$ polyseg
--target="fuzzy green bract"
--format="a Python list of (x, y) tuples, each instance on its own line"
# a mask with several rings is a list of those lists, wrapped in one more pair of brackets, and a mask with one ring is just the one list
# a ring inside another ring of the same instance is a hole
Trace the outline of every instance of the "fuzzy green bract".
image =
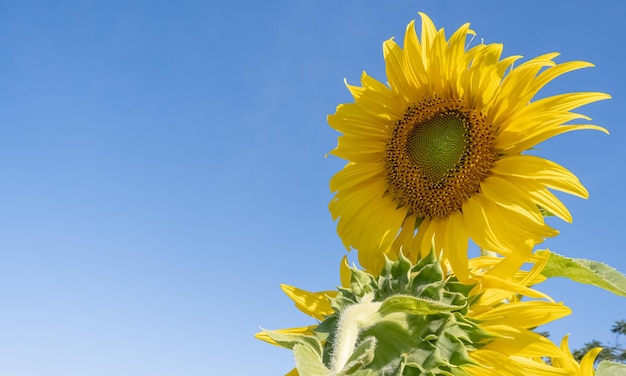
[[(265, 332), (280, 345), (294, 351), (298, 373), (302, 376), (316, 376), (341, 375), (368, 376), (467, 375), (462, 366), (474, 363), (467, 353), (479, 348), (493, 338), (467, 316), (472, 297), (468, 297), (472, 286), (462, 284), (453, 277), (445, 275), (435, 254), (431, 253), (414, 265), (402, 255), (396, 262), (387, 260), (381, 275), (377, 277), (358, 269), (352, 268), (350, 288), (339, 288), (339, 294), (330, 301), (335, 313), (327, 318), (314, 330), (315, 336), (283, 334), (271, 331)], [(351, 329), (355, 335), (354, 340), (347, 344), (348, 354), (340, 354), (346, 347), (345, 338), (350, 336)], [(345, 325), (356, 325), (353, 329)]]

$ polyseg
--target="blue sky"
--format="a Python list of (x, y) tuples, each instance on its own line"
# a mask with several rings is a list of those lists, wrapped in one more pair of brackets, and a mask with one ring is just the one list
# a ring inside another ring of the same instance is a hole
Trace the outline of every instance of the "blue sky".
[[(323, 157), (337, 142), (325, 119), (339, 103), (351, 100), (342, 80), (357, 84), (362, 70), (385, 82), (381, 42), (395, 35), (400, 42), (407, 23), (423, 10), (449, 32), (470, 21), (479, 41), (504, 43), (506, 55), (520, 54), (528, 58), (556, 50), (563, 53), (559, 61), (587, 60), (598, 67), (572, 73), (553, 82), (541, 95), (573, 91), (604, 91), (614, 99), (585, 107), (583, 112), (611, 131), (610, 137), (597, 132), (575, 132), (541, 144), (536, 152), (573, 170), (591, 192), (588, 200), (560, 195), (574, 216), (574, 224), (550, 220), (562, 234), (543, 243), (556, 253), (600, 260), (626, 272), (623, 183), (626, 137), (623, 125), (626, 89), (622, 20), (626, 4), (596, 5), (586, 1), (469, 2), (445, 0), (377, 2), (327, 1), (195, 1), (0, 1), (0, 355), (0, 376), (147, 375), (280, 375), (293, 367), (291, 353), (253, 339), (259, 327), (276, 328), (312, 324), (280, 291), (280, 282), (311, 290), (329, 289), (338, 284), (339, 261), (345, 253), (327, 209), (330, 177), (343, 166), (343, 160)], [(555, 280), (539, 287), (574, 309), (574, 314), (547, 327), (555, 341), (570, 332), (573, 348), (591, 339), (615, 341), (609, 327), (615, 320), (626, 319), (626, 300), (598, 289)]]

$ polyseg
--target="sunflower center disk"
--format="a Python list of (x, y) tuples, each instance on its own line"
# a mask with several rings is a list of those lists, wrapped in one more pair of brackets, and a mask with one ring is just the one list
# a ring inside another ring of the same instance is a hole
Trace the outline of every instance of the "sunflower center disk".
[(409, 158), (423, 173), (425, 178), (433, 183), (439, 182), (455, 169), (464, 154), (466, 146), (465, 137), (465, 128), (461, 120), (457, 114), (440, 114), (420, 124), (417, 124), (409, 134), (407, 140), (406, 151)]
[(404, 116), (395, 123), (387, 143), (385, 169), (388, 188), (386, 192), (401, 206), (409, 207), (409, 215), (416, 214), (422, 218), (446, 217), (455, 210), (461, 209), (463, 202), (479, 190), (480, 182), (488, 176), (497, 156), (495, 148), (495, 128), (487, 122), (485, 116), (458, 100), (433, 98), (426, 99), (408, 108)]

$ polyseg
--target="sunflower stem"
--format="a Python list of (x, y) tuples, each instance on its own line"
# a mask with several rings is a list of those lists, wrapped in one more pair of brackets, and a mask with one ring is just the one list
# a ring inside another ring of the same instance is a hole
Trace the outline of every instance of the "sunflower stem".
[(329, 376), (337, 375), (343, 368), (354, 351), (360, 332), (373, 324), (371, 319), (377, 312), (381, 305), (381, 302), (372, 302), (373, 298), (373, 294), (369, 294), (364, 296), (361, 302), (351, 306), (341, 315), (338, 326), (333, 346), (333, 354), (330, 366), (330, 371)]

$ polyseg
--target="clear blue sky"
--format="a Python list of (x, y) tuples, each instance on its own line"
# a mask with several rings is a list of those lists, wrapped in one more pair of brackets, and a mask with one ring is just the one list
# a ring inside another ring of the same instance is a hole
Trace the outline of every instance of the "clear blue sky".
[[(381, 42), (395, 35), (401, 40), (406, 24), (422, 10), (450, 32), (467, 21), (485, 42), (504, 42), (506, 55), (521, 54), (528, 58), (552, 51), (563, 52), (560, 61), (587, 60), (598, 66), (558, 78), (542, 95), (571, 91), (604, 91), (615, 99), (585, 107), (583, 112), (611, 131), (610, 137), (597, 132), (570, 133), (540, 145), (537, 152), (570, 168), (591, 191), (589, 201), (561, 195), (574, 215), (574, 224), (552, 221), (562, 234), (544, 244), (560, 254), (604, 261), (626, 272), (624, 175), (626, 171), (625, 90), (623, 20), (626, 4), (577, 1), (472, 2), (444, 0), (375, 2), (353, 1), (217, 1), (0, 1), (0, 376), (280, 375), (293, 367), (291, 353), (253, 339), (259, 327), (276, 328), (311, 324), (278, 289), (281, 282), (312, 290), (330, 289), (338, 283), (339, 260), (345, 254), (326, 206), (331, 197), (327, 182), (344, 161), (323, 157), (337, 142), (325, 119), (339, 103), (351, 100), (342, 79), (356, 84), (362, 69), (385, 82)], [(626, 318), (626, 301), (596, 288), (578, 286), (565, 280), (546, 283), (541, 288), (574, 309), (573, 315), (545, 328), (556, 341), (569, 332), (573, 348), (593, 338), (612, 343), (611, 323)]]

